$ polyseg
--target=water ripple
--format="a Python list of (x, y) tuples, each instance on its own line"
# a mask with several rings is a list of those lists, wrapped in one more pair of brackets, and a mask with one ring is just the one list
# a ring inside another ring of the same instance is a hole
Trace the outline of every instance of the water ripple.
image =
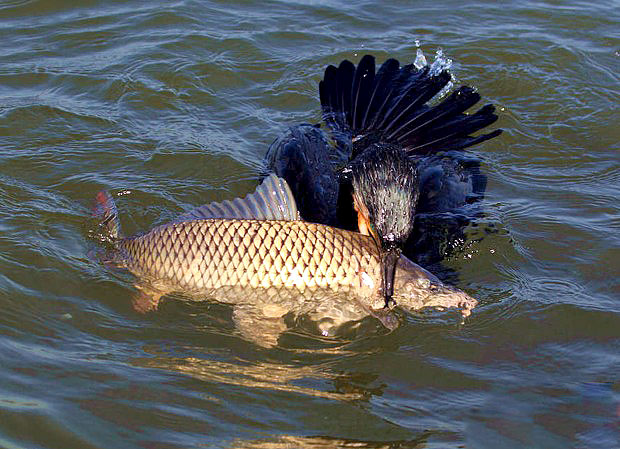
[[(618, 393), (620, 218), (617, 120), (618, 50), (616, 8), (574, 0), (560, 4), (536, 1), (495, 4), (479, 1), (411, 4), (398, 0), (381, 3), (362, 0), (347, 4), (331, 1), (117, 3), (13, 0), (1, 4), (0, 96), (0, 320), (0, 447), (303, 447), (617, 447)], [(465, 229), (463, 238), (448, 242), (442, 262), (431, 268), (480, 299), (480, 305), (464, 323), (445, 315), (407, 316), (394, 332), (381, 331), (371, 319), (333, 339), (317, 336), (301, 318), (273, 349), (260, 348), (238, 335), (227, 306), (170, 298), (157, 313), (141, 315), (131, 310), (132, 280), (122, 273), (112, 273), (89, 258), (92, 243), (87, 240), (91, 199), (101, 188), (123, 193), (118, 204), (128, 234), (149, 228), (201, 203), (244, 195), (254, 188), (263, 157), (271, 141), (290, 124), (320, 121), (317, 87), (324, 67), (345, 58), (356, 62), (365, 52), (410, 63), (416, 58), (418, 40), (427, 57), (440, 48), (453, 62), (454, 83), (475, 86), (485, 102), (497, 104), (504, 135), (468, 151), (481, 159), (489, 181), (479, 218)]]

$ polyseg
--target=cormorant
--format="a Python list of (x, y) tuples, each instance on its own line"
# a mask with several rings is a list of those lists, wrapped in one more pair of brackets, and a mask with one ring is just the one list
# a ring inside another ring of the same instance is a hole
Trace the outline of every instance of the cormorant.
[(323, 131), (319, 125), (304, 124), (291, 127), (270, 146), (266, 158), (266, 168), (287, 180), (292, 190), (302, 217), (306, 220), (359, 231), (373, 236), (382, 254), (383, 286), (386, 308), (391, 300), (395, 267), (402, 251), (411, 258), (416, 245), (413, 238), (416, 213), (446, 212), (465, 204), (470, 194), (483, 193), (486, 179), (477, 172), (477, 163), (458, 156), (460, 150), (500, 135), (501, 129), (476, 136), (471, 135), (497, 121), (495, 106), (488, 104), (471, 115), (464, 112), (480, 100), (480, 95), (470, 87), (462, 86), (437, 104), (428, 104), (452, 79), (447, 69), (436, 73), (427, 65), (418, 69), (412, 64), (401, 66), (395, 58), (387, 59), (376, 72), (374, 56), (365, 55), (356, 66), (348, 60), (327, 67), (319, 87), (322, 115), (328, 132)]

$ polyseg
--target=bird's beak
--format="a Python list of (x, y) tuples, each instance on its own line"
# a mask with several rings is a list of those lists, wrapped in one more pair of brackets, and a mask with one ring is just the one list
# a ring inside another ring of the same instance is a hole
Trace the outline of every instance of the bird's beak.
[(384, 289), (385, 307), (386, 309), (392, 300), (394, 285), (394, 279), (396, 266), (401, 254), (401, 249), (395, 246), (388, 249), (384, 249), (381, 239), (374, 229), (370, 224), (369, 213), (367, 208), (357, 193), (353, 192), (354, 207), (357, 213), (359, 232), (364, 235), (371, 235), (377, 246), (381, 256), (382, 277)]
[(386, 250), (381, 249), (381, 261), (384, 292), (385, 303), (384, 307), (387, 308), (392, 300), (394, 288), (394, 279), (396, 267), (401, 255), (401, 249), (397, 247), (393, 247)]

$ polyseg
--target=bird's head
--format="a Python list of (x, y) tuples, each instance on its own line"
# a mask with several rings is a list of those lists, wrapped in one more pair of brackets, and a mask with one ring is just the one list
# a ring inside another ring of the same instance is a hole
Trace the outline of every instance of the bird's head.
[(381, 258), (385, 301), (388, 306), (393, 293), (394, 272), (405, 242), (412, 231), (419, 189), (418, 182), (418, 172), (415, 165), (400, 148), (387, 144), (373, 144), (356, 158), (351, 165), (354, 205), (358, 215), (358, 226), (361, 233), (371, 235), (379, 247)]

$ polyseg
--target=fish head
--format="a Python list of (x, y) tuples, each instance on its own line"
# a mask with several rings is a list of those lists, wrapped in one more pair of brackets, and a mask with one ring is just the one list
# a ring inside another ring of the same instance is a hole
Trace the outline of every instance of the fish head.
[(469, 316), (473, 308), (477, 305), (477, 301), (464, 292), (454, 287), (449, 286), (443, 283), (434, 275), (402, 255), (398, 262), (394, 283), (394, 294), (393, 298), (397, 306), (405, 310), (413, 312), (428, 307), (435, 308), (441, 310), (448, 308), (459, 308), (464, 318)]

